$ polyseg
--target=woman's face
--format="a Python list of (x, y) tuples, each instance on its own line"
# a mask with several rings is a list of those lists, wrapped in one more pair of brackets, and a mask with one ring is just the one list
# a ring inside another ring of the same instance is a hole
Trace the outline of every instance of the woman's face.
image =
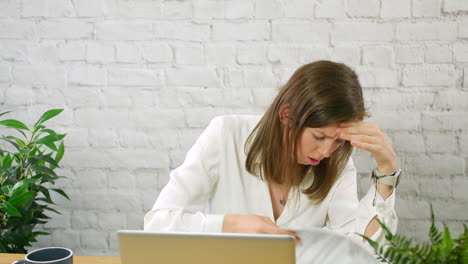
[(318, 165), (322, 159), (330, 157), (330, 156), (335, 150), (339, 148), (344, 141), (345, 140), (340, 139), (338, 134), (335, 132), (338, 127), (338, 123), (329, 125), (317, 128), (306, 127), (303, 131), (299, 138), (298, 142), (297, 151), (297, 159), (300, 164), (307, 165)]

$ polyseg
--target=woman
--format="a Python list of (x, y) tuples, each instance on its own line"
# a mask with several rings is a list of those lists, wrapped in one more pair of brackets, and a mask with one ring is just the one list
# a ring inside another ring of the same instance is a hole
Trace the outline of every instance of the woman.
[[(279, 93), (264, 116), (222, 116), (214, 119), (189, 151), (183, 164), (171, 173), (170, 180), (161, 192), (153, 208), (145, 217), (145, 230), (283, 234), (296, 235), (289, 228), (323, 227), (361, 239), (355, 233), (364, 234), (379, 242), (384, 237), (376, 218), (382, 221), (394, 231), (398, 222), (394, 208), (395, 190), (399, 173), (396, 153), (377, 125), (362, 121), (366, 115), (361, 87), (355, 73), (345, 65), (327, 61), (318, 61), (299, 68)], [(357, 197), (356, 170), (350, 157), (353, 147), (370, 152), (378, 165), (372, 173), (380, 177), (370, 188), (367, 194), (359, 201)]]

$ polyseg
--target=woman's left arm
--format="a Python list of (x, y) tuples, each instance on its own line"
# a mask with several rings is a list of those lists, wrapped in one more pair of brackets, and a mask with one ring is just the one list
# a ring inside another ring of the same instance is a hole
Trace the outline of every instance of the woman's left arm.
[[(397, 170), (397, 156), (391, 144), (377, 124), (361, 121), (356, 122), (349, 122), (341, 123), (337, 131), (341, 139), (348, 140), (355, 147), (370, 152), (377, 164), (377, 171), (381, 174), (389, 174)], [(394, 187), (381, 183), (377, 182), (374, 184), (382, 200), (386, 200), (394, 193)], [(371, 237), (379, 230), (380, 225), (377, 221), (377, 216), (376, 214), (368, 224), (365, 230), (364, 235)]]

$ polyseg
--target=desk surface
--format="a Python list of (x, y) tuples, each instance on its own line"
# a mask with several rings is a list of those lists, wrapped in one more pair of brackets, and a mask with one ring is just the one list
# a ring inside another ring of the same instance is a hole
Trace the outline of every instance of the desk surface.
[[(120, 258), (116, 257), (106, 257), (84, 256), (74, 256), (74, 264), (87, 264), (91, 263), (96, 264), (120, 264)], [(0, 256), (0, 264), (11, 264), (13, 261), (18, 260), (24, 259), (25, 254), (5, 254), (1, 253)]]

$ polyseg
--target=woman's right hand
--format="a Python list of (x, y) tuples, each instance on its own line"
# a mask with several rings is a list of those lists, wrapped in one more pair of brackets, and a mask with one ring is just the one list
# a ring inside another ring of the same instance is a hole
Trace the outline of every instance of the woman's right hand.
[(297, 243), (299, 243), (300, 239), (294, 231), (283, 229), (277, 225), (269, 218), (265, 216), (252, 215), (228, 214), (224, 216), (224, 220), (223, 224), (222, 231), (228, 233), (243, 233), (266, 234), (273, 234), (290, 235), (294, 237)]

